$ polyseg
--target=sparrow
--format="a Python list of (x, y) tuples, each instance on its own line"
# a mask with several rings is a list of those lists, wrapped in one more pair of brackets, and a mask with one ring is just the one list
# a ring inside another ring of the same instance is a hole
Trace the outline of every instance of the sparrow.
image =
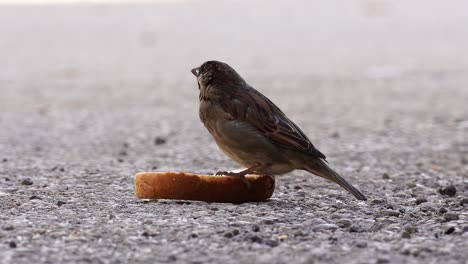
[(272, 175), (281, 175), (297, 169), (306, 171), (336, 183), (355, 196), (358, 200), (368, 200), (365, 196), (336, 172), (328, 166), (325, 155), (314, 146), (302, 130), (285, 115), (274, 103), (261, 93), (249, 85), (234, 69), (225, 63), (217, 61), (208, 61), (190, 71), (196, 76), (199, 90), (199, 115), (202, 122), (214, 139), (221, 150), (234, 161), (247, 168), (239, 172), (232, 172), (220, 171), (216, 175), (238, 176), (245, 180), (244, 176), (248, 174)]

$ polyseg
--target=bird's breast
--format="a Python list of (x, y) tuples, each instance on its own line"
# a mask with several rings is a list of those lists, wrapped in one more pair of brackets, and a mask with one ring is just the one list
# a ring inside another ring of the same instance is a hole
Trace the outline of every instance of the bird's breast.
[(225, 113), (218, 103), (208, 100), (201, 100), (200, 103), (199, 109), (199, 113), (200, 119), (205, 126), (214, 137), (216, 133), (216, 123), (224, 118)]

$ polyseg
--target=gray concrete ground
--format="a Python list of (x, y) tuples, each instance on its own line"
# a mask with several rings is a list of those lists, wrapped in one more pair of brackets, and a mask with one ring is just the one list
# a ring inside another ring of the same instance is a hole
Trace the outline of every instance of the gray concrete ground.
[[(366, 1), (273, 2), (265, 1), (196, 1), (172, 3), (28, 6), (0, 6), (0, 188), (0, 263), (352, 263), (468, 263), (468, 55), (468, 5), (463, 1)], [(255, 87), (275, 101), (309, 136), (316, 146), (327, 155), (331, 164), (370, 198), (368, 202), (359, 202), (336, 186), (303, 172), (295, 172), (277, 178), (277, 188), (270, 202), (239, 205), (172, 201), (138, 201), (133, 194), (133, 175), (138, 171), (179, 170), (211, 173), (221, 169), (231, 169), (237, 166), (223, 156), (197, 118), (197, 87), (189, 69), (208, 59), (228, 61)]]

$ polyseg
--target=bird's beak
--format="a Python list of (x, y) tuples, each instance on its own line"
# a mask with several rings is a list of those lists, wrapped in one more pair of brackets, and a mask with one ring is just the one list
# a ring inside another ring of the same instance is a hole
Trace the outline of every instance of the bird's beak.
[(199, 75), (199, 68), (198, 67), (193, 69), (191, 71), (197, 78)]

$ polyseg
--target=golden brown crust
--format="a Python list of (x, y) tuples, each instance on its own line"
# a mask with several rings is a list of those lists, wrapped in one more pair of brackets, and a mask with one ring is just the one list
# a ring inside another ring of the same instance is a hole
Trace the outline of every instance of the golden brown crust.
[(252, 186), (248, 190), (247, 184), (237, 177), (223, 176), (202, 175), (180, 172), (142, 172), (135, 175), (135, 191), (137, 198), (144, 199), (164, 199), (193, 200), (211, 202), (232, 203), (255, 202), (264, 201), (272, 196), (275, 186), (275, 182), (274, 178), (270, 176), (251, 175), (245, 176)]

